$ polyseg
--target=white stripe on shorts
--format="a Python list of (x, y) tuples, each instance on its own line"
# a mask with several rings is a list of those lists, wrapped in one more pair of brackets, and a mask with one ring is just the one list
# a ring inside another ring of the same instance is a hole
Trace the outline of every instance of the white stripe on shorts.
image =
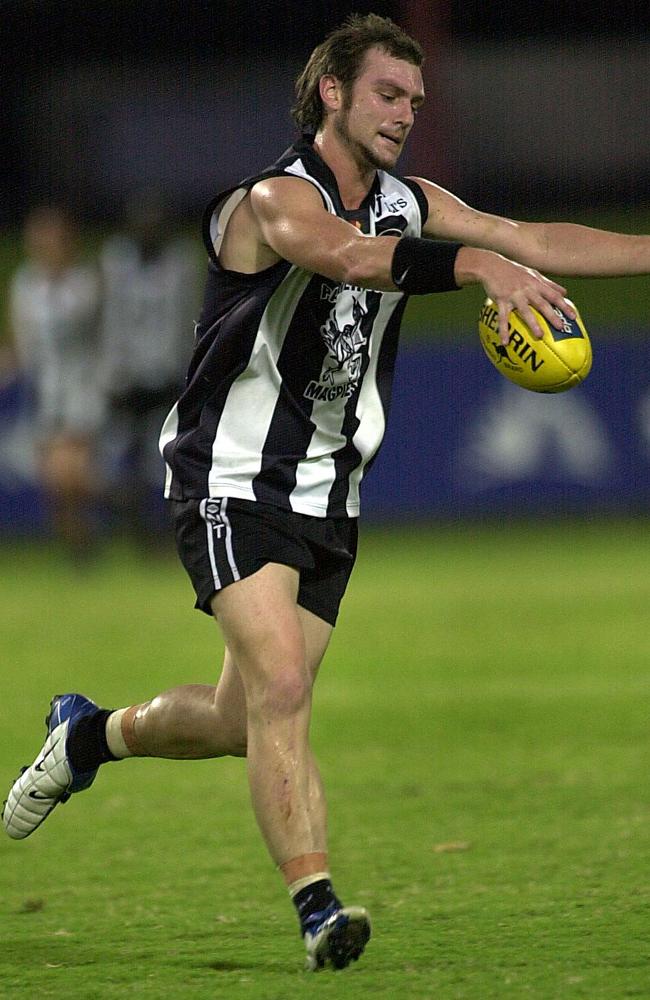
[(231, 524), (227, 514), (228, 497), (219, 499), (219, 513), (208, 517), (208, 503), (214, 503), (218, 501), (201, 500), (199, 506), (199, 512), (206, 525), (208, 551), (213, 582), (216, 590), (220, 590), (222, 586), (215, 549), (215, 534), (218, 543), (221, 543), (222, 533), (225, 529), (225, 552), (234, 582), (239, 581), (241, 577), (234, 556)]
[(207, 544), (215, 590), (221, 590), (221, 583), (217, 567), (214, 549), (214, 533), (213, 526), (207, 519), (205, 522), (207, 537)]
[(235, 562), (232, 541), (232, 530), (230, 522), (226, 514), (227, 504), (227, 498), (223, 498), (220, 512), (226, 527), (226, 550), (230, 567), (232, 571), (234, 581), (240, 580), (240, 575)]

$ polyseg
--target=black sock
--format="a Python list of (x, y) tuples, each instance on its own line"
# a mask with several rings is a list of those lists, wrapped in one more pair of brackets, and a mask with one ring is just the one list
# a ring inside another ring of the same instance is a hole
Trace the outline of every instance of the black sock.
[(81, 772), (96, 770), (100, 764), (119, 759), (110, 752), (106, 739), (106, 721), (112, 710), (100, 709), (95, 712), (84, 716), (74, 725), (67, 738), (66, 749), (67, 755), (73, 768)]
[(321, 879), (298, 891), (293, 898), (293, 902), (297, 910), (301, 926), (301, 934), (304, 934), (313, 915), (324, 910), (333, 903), (341, 906), (329, 879)]

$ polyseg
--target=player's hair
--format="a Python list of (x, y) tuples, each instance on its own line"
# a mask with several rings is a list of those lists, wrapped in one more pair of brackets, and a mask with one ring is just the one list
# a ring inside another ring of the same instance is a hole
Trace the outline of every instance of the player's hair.
[(377, 47), (384, 50), (390, 55), (408, 62), (420, 68), (424, 61), (424, 54), (420, 45), (397, 26), (392, 20), (373, 14), (363, 15), (351, 14), (341, 26), (333, 31), (314, 50), (295, 84), (296, 102), (292, 110), (293, 119), (303, 132), (316, 132), (322, 123), (324, 111), (319, 89), (320, 80), (323, 75), (332, 75), (340, 81), (346, 94), (350, 94), (354, 83), (359, 74), (366, 53), (370, 48)]

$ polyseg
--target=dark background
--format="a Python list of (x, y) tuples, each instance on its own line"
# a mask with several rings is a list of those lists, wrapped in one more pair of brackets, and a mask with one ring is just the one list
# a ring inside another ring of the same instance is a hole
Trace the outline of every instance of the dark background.
[[(53, 200), (67, 203), (81, 215), (90, 252), (119, 221), (126, 198), (141, 188), (163, 188), (195, 241), (204, 267), (198, 236), (201, 211), (215, 192), (274, 160), (292, 139), (293, 82), (315, 45), (352, 10), (390, 15), (424, 45), (427, 98), (400, 168), (436, 180), (479, 208), (519, 217), (566, 218), (630, 232), (650, 232), (650, 147), (647, 122), (650, 103), (650, 4), (629, 2), (581, 4), (422, 0), (346, 4), (124, 0), (0, 0), (3, 159), (0, 174), (0, 293), (21, 255), (20, 224), (30, 206)], [(414, 297), (407, 310), (404, 332), (416, 342), (402, 364), (386, 447), (367, 484), (367, 510), (402, 517), (453, 511), (585, 510), (647, 505), (650, 444), (650, 393), (647, 387), (647, 318), (650, 312), (647, 278), (571, 280), (570, 288), (596, 344), (594, 369), (583, 389), (559, 398), (515, 392), (476, 356), (475, 324), (483, 294), (480, 288), (438, 297)], [(18, 419), (5, 409), (0, 436), (0, 473), (24, 483), (27, 450)], [(29, 509), (20, 496), (4, 510), (10, 529)], [(420, 339), (438, 354), (418, 354)], [(459, 361), (457, 343), (468, 345)]]
[[(650, 179), (650, 162), (634, 154), (605, 166), (607, 152), (590, 167), (579, 149), (565, 164), (558, 154), (546, 163), (522, 163), (511, 155), (506, 165), (480, 136), (481, 121), (472, 121), (472, 92), (465, 97), (457, 82), (480, 73), (480, 54), (495, 52), (495, 59), (521, 54), (522, 45), (538, 67), (562, 50), (564, 66), (573, 59), (572, 47), (599, 50), (616, 71), (610, 93), (619, 106), (608, 109), (614, 123), (638, 114), (638, 123), (611, 143), (628, 147), (638, 134), (641, 154), (645, 148), (646, 100), (634, 100), (634, 82), (620, 85), (630, 44), (637, 47), (650, 36), (650, 5), (629, 1), (583, 4), (500, 2), (404, 2), (400, 3), (280, 2), (274, 3), (148, 0), (60, 0), (6, 0), (0, 4), (2, 19), (2, 101), (3, 167), (0, 184), (0, 226), (16, 225), (32, 203), (57, 197), (73, 203), (91, 220), (114, 220), (122, 198), (138, 186), (161, 185), (175, 198), (180, 213), (194, 215), (215, 190), (275, 158), (291, 137), (292, 81), (316, 43), (352, 10), (390, 15), (422, 41), (428, 54), (427, 75), (429, 102), (403, 167), (417, 167), (481, 206), (494, 209), (539, 204), (644, 203)], [(597, 126), (602, 97), (589, 98), (585, 84), (562, 91), (564, 131), (585, 142)], [(521, 142), (523, 156), (530, 147), (507, 97), (510, 85), (516, 94), (522, 64), (513, 64), (511, 81), (475, 81), (480, 93), (494, 91), (494, 119), (515, 120), (513, 142)], [(577, 129), (566, 116), (567, 106), (576, 107)], [(553, 109), (545, 109), (544, 121), (551, 130)], [(601, 126), (611, 139), (612, 125)]]

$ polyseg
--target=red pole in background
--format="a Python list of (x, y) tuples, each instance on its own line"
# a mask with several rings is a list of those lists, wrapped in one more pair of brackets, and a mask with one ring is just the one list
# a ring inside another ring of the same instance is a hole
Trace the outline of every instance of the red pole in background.
[(397, 5), (396, 19), (401, 27), (422, 45), (426, 58), (423, 72), (426, 100), (407, 145), (406, 169), (409, 173), (423, 176), (444, 186), (455, 187), (457, 174), (452, 165), (450, 154), (450, 140), (452, 133), (452, 117), (448, 108), (445, 80), (437, 71), (443, 58), (448, 56), (452, 44), (451, 23), (451, 0), (401, 0)]

